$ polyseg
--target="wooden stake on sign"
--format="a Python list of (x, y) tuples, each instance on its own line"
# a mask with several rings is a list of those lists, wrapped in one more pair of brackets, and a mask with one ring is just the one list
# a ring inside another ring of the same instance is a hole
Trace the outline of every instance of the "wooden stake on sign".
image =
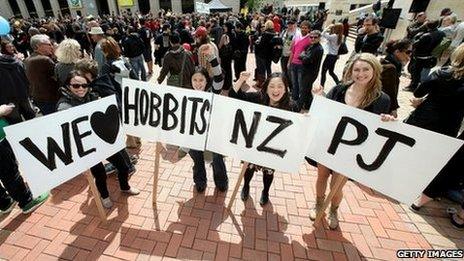
[(317, 215), (313, 225), (316, 227), (318, 227), (324, 215), (326, 210), (328, 207), (334, 196), (340, 192), (345, 184), (347, 182), (348, 178), (342, 175), (338, 175), (335, 181), (335, 183), (330, 192), (327, 198), (326, 198), (324, 202), (321, 210)]
[(154, 167), (153, 187), (153, 202), (152, 202), (154, 207), (155, 206), (157, 202), (157, 192), (158, 182), (159, 172), (160, 154), (160, 150), (161, 144), (158, 142), (156, 142), (155, 160)]
[(227, 207), (228, 210), (231, 211), (231, 207), (232, 207), (235, 201), (236, 196), (239, 189), (242, 181), (244, 177), (244, 175), (249, 163), (248, 162), (244, 162), (239, 176), (237, 181), (233, 192), (231, 196), (231, 198)]
[(95, 184), (94, 179), (90, 171), (86, 171), (85, 174), (86, 177), (93, 195), (101, 220), (105, 223), (107, 220), (107, 216), (105, 210), (103, 206), (101, 197)]

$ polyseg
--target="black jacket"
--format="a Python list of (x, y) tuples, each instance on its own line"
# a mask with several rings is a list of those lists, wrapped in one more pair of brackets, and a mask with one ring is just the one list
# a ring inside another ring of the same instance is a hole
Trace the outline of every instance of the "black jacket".
[(366, 34), (361, 34), (357, 36), (355, 43), (355, 53), (364, 52), (370, 53), (376, 55), (378, 50), (378, 49), (382, 43), (384, 38), (380, 32), (368, 35)]
[(398, 92), (402, 67), (402, 65), (392, 54), (388, 54), (385, 58), (380, 60), (382, 67), (381, 77), (382, 85), (382, 89), (390, 98), (390, 112), (399, 108), (398, 98)]
[(98, 77), (92, 81), (89, 85), (95, 93), (99, 96), (103, 98), (115, 94), (116, 96), (117, 103), (119, 108), (121, 108), (122, 100), (122, 92), (121, 88), (117, 88), (115, 87), (109, 74), (105, 74), (103, 75)]
[(443, 32), (436, 29), (434, 30), (430, 31), (421, 35), (421, 36), (418, 35), (419, 38), (413, 44), (413, 56), (416, 57), (424, 57), (431, 56), (431, 54), (434, 48), (440, 44), (442, 40), (445, 35), (444, 32)]
[[(380, 96), (369, 105), (362, 110), (377, 114), (382, 114), (382, 113), (386, 114), (389, 113), (390, 105), (390, 99), (387, 94), (386, 95), (383, 91)], [(326, 97), (332, 100), (346, 104), (345, 103), (345, 95), (347, 90), (350, 85), (342, 84), (336, 86), (330, 90)]]
[(267, 60), (271, 60), (273, 57), (273, 48), (272, 41), (275, 35), (274, 30), (269, 30), (271, 31), (265, 31), (261, 34), (260, 39), (256, 45), (255, 48), (255, 55), (259, 57)]
[(29, 96), (29, 84), (24, 67), (21, 62), (12, 56), (0, 55), (0, 105), (5, 104), (14, 103), (15, 107), (12, 113), (5, 117), (10, 124), (14, 124), (22, 121), (22, 116), (27, 120), (35, 117), (35, 112), (32, 108), (28, 98)]
[(414, 97), (423, 97), (428, 94), (427, 98), (415, 109), (405, 121), (406, 123), (429, 130), (453, 137), (457, 137), (464, 115), (464, 79), (457, 79), (453, 78), (451, 69), (448, 66), (434, 72), (422, 83), (418, 87), (414, 93)]
[(243, 32), (236, 32), (236, 36), (234, 42), (233, 40), (232, 44), (234, 51), (239, 51), (243, 54), (246, 54), (248, 51), (249, 41), (248, 36), (245, 32), (241, 31)]
[(318, 75), (323, 55), (323, 48), (321, 44), (320, 43), (316, 43), (308, 46), (305, 51), (300, 56), (303, 66), (304, 76), (307, 76), (316, 79)]
[(140, 55), (144, 52), (145, 46), (144, 42), (142, 40), (139, 36), (138, 34), (134, 33), (125, 37), (122, 42), (123, 52), (124, 56), (129, 57), (127, 58), (132, 58), (136, 57)]

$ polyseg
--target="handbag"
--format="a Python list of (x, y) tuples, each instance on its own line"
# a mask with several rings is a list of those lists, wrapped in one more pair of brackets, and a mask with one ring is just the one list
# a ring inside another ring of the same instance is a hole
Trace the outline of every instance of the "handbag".
[(348, 53), (348, 49), (346, 43), (344, 42), (342, 42), (338, 50), (338, 55), (343, 55)]

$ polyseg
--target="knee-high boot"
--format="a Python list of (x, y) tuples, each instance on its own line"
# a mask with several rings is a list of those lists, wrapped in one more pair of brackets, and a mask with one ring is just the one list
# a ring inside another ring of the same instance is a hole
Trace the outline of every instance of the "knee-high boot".
[(263, 188), (261, 197), (260, 202), (261, 205), (264, 205), (268, 203), (269, 201), (269, 190), (271, 185), (273, 181), (274, 176), (273, 174), (269, 174), (263, 173)]
[(251, 168), (247, 168), (244, 175), (244, 185), (242, 189), (241, 195), (241, 199), (244, 201), (248, 200), (250, 187), (250, 182), (254, 175), (255, 170)]

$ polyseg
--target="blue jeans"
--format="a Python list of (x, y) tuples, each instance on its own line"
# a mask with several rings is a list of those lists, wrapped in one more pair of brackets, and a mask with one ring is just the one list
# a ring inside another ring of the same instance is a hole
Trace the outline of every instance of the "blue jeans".
[(290, 68), (291, 72), (292, 82), (292, 98), (295, 102), (299, 100), (300, 93), (298, 92), (304, 88), (303, 83), (303, 65), (298, 64), (294, 64), (292, 63)]
[(0, 141), (0, 208), (5, 209), (10, 202), (11, 198), (18, 202), (19, 207), (23, 208), (25, 206), (33, 199), (31, 192), (23, 180), (18, 170), (16, 159), (10, 146), (6, 139)]
[(132, 68), (136, 74), (142, 81), (146, 81), (147, 79), (147, 74), (144, 65), (144, 59), (143, 54), (133, 58), (129, 58), (130, 63), (132, 67)]
[[(194, 162), (193, 171), (193, 178), (196, 185), (202, 186), (206, 185), (207, 181), (206, 173), (204, 156), (204, 152), (190, 149), (189, 154)], [(212, 164), (213, 172), (213, 176), (216, 187), (224, 188), (228, 186), (228, 179), (227, 175), (226, 168), (222, 155), (213, 152), (213, 160)]]

